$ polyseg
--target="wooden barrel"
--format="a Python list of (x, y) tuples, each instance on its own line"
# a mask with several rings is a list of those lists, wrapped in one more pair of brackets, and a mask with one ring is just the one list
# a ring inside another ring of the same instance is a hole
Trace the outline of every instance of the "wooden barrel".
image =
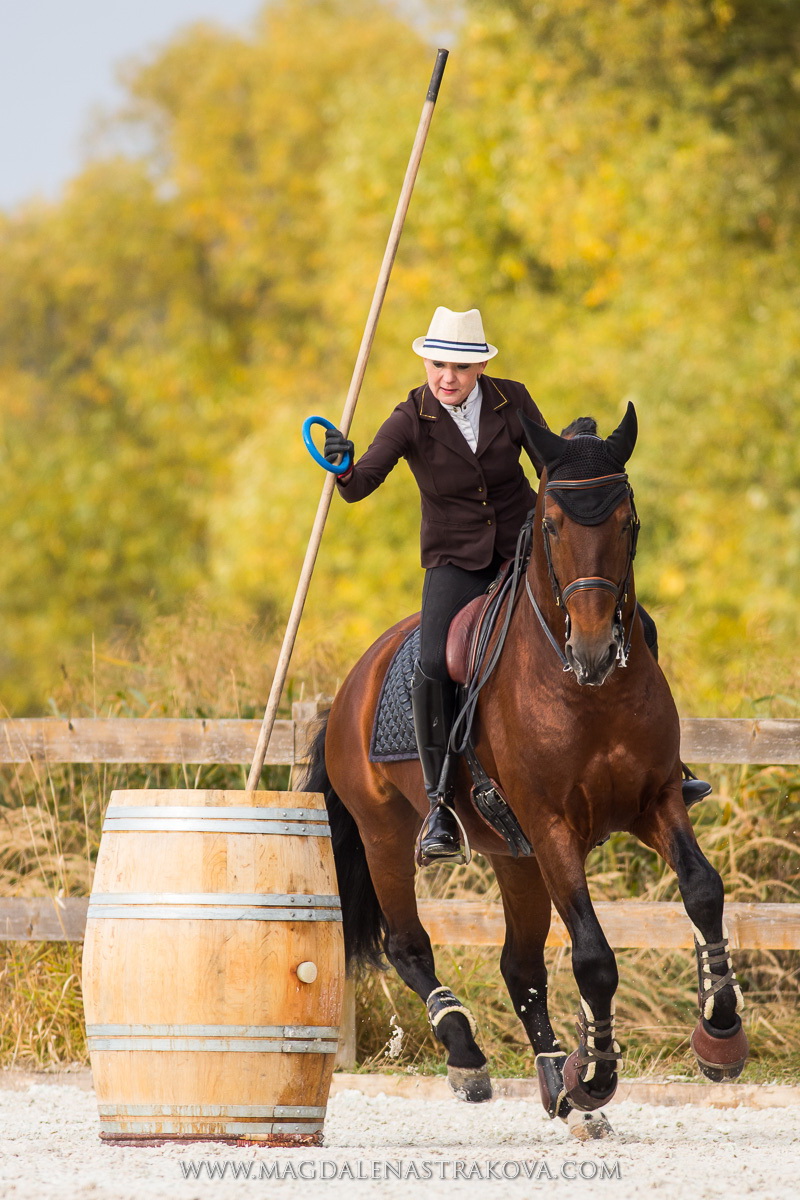
[(87, 920), (83, 960), (83, 988), (88, 1042), (104, 1140), (118, 1142), (208, 1139), (283, 1144), (319, 1143), (338, 1040), (344, 978), (342, 925), (324, 797), (305, 793), (178, 790), (114, 791), (106, 814)]

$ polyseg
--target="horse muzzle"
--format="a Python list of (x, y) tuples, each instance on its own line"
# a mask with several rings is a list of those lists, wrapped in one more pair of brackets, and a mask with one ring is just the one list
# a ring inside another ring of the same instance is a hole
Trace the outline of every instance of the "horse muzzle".
[(574, 629), (565, 645), (565, 654), (577, 682), (582, 686), (599, 687), (610, 677), (617, 663), (619, 647), (616, 639), (606, 637), (589, 640)]

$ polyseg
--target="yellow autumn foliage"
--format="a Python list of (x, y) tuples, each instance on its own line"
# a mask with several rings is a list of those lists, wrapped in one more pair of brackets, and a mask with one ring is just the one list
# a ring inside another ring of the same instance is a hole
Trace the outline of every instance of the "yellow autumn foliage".
[[(430, 29), (380, 0), (283, 0), (267, 5), (252, 37), (197, 26), (125, 71), (129, 100), (117, 123), (146, 148), (92, 161), (52, 205), (30, 205), (0, 216), (0, 416), (3, 460), (0, 653), (3, 703), (13, 712), (42, 709), (64, 665), (90, 645), (199, 604), (245, 622), (256, 616), (279, 625), (291, 599), (322, 480), (300, 441), (299, 424), (312, 411), (338, 420), (433, 60)], [(430, 3), (427, 18), (449, 26), (452, 52), (353, 429), (358, 450), (421, 376), (410, 346), (438, 305), (481, 308), (489, 338), (501, 347), (495, 373), (524, 380), (554, 429), (589, 412), (607, 433), (633, 398), (642, 429), (631, 471), (644, 528), (636, 576), (641, 597), (658, 617), (664, 657), (685, 711), (740, 714), (754, 698), (787, 688), (797, 674), (800, 483), (798, 444), (800, 83), (793, 50), (800, 38), (800, 11), (777, 0), (618, 0), (525, 4), (517, 0), (472, 0), (461, 9)], [(387, 625), (419, 605), (418, 497), (402, 464), (378, 493), (356, 508), (334, 503), (301, 637), (335, 641), (342, 670)]]

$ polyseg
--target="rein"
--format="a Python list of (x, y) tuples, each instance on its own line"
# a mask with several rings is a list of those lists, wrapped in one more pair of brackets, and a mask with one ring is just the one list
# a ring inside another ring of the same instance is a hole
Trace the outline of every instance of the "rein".
[[(452, 727), (449, 750), (457, 754), (464, 754), (470, 742), (472, 726), (480, 692), (490, 677), (498, 662), (505, 643), (516, 602), (521, 577), (526, 572), (531, 550), (533, 522), (536, 510), (531, 510), (521, 528), (518, 536), (512, 567), (503, 585), (498, 588), (483, 626), (481, 640), (476, 649), (474, 671), (463, 693), (464, 700)], [(495, 618), (507, 600), (506, 611), (501, 630), (491, 656), (484, 666), (489, 644), (495, 625)], [(456, 736), (459, 729), (463, 730), (458, 741)]]

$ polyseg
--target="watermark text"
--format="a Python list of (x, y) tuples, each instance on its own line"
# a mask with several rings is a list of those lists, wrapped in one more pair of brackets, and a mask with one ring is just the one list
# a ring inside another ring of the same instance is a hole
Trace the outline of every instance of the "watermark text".
[(341, 1180), (362, 1181), (415, 1180), (419, 1181), (488, 1180), (512, 1181), (519, 1179), (533, 1181), (555, 1181), (561, 1179), (572, 1181), (622, 1180), (620, 1162), (586, 1159), (557, 1162), (544, 1159), (496, 1160), (434, 1159), (365, 1159), (338, 1161), (330, 1159), (313, 1159), (303, 1160), (277, 1158), (270, 1160), (239, 1161), (215, 1159), (182, 1160), (179, 1165), (184, 1179), (240, 1179), (252, 1181), (328, 1181)]

